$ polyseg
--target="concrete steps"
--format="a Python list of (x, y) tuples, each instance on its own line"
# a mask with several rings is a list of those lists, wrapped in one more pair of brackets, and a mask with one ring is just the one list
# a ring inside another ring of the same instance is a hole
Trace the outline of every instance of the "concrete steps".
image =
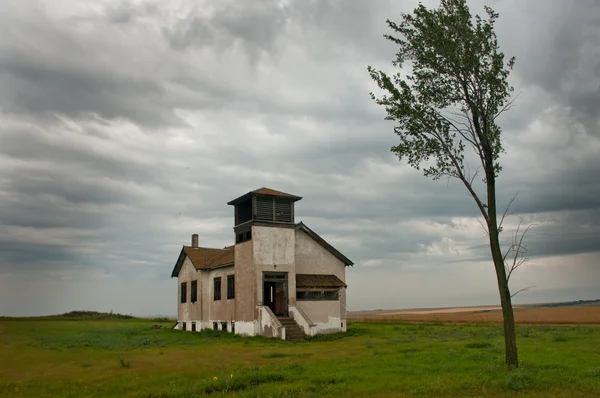
[(286, 328), (286, 340), (290, 341), (301, 340), (305, 339), (307, 336), (299, 325), (295, 322), (293, 318), (289, 317), (278, 317), (278, 319), (282, 325)]

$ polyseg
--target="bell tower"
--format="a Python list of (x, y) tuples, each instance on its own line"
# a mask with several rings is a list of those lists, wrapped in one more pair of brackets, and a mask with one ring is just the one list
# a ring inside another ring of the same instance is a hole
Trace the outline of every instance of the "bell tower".
[(236, 244), (252, 239), (252, 225), (294, 225), (294, 206), (295, 202), (302, 199), (301, 197), (263, 187), (259, 189), (249, 192), (227, 203), (234, 206), (234, 224), (235, 240)]

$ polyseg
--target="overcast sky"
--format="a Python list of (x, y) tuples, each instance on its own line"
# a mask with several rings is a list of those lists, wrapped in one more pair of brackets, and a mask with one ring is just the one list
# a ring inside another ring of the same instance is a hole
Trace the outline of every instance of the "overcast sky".
[[(347, 272), (349, 310), (491, 304), (499, 302), (492, 262), (475, 204), (458, 181), (431, 181), (396, 159), (389, 149), (398, 142), (384, 112), (368, 96), (375, 88), (366, 71), (367, 65), (389, 71), (396, 47), (383, 39), (386, 17), (398, 21), (400, 12), (411, 12), (417, 1), (322, 1), (304, 0), (206, 1), (188, 0), (148, 1), (0, 0), (0, 315), (40, 315), (83, 309), (147, 315), (176, 314), (176, 280), (169, 277), (182, 245), (189, 244), (191, 234), (198, 232), (201, 246), (222, 247), (233, 243), (233, 210), (226, 202), (249, 191), (265, 186), (304, 197), (296, 206), (296, 216), (356, 263)], [(532, 261), (512, 277), (512, 290), (535, 286), (515, 297), (516, 303), (600, 298), (600, 4), (595, 0), (561, 1), (488, 0), (488, 4), (501, 14), (496, 28), (502, 50), (517, 61), (510, 81), (520, 95), (513, 109), (500, 119), (507, 153), (500, 158), (504, 169), (497, 184), (500, 207), (519, 192), (503, 235), (509, 240), (520, 216), (534, 225), (527, 238)], [(483, 3), (471, 1), (472, 12), (483, 14)]]

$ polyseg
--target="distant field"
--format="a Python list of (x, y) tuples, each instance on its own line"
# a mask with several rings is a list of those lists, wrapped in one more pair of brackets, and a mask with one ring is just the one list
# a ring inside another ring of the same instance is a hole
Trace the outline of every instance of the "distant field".
[[(452, 323), (486, 322), (497, 323), (502, 322), (502, 314), (499, 306), (479, 306), (477, 307), (463, 307), (428, 309), (402, 310), (388, 310), (356, 311), (348, 313), (348, 318), (353, 320), (368, 321), (392, 321), (425, 322), (438, 321)], [(575, 325), (579, 324), (600, 325), (600, 301), (553, 303), (542, 304), (520, 305), (514, 306), (516, 323), (520, 324)]]
[[(446, 325), (439, 322), (428, 324), (399, 323), (349, 322), (348, 333), (295, 342), (261, 338), (246, 338), (215, 331), (195, 333), (170, 330), (173, 322), (137, 319), (101, 318), (73, 316), (65, 318), (15, 319), (0, 318), (0, 397), (131, 397), (162, 398), (212, 396), (258, 397), (326, 397), (337, 396), (360, 397), (452, 397), (475, 396), (498, 397), (600, 397), (600, 326), (518, 326), (517, 331), (522, 367), (511, 372), (504, 367), (502, 326), (493, 324)], [(166, 327), (154, 330), (155, 323)]]

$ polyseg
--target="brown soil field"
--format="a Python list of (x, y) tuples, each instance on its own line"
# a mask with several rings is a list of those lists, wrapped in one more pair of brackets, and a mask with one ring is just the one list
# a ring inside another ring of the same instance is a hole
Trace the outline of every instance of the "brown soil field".
[[(481, 322), (498, 323), (502, 322), (502, 314), (498, 306), (480, 306), (476, 307), (463, 307), (416, 310), (385, 310), (348, 312), (348, 319), (356, 321), (395, 321), (460, 323)], [(586, 304), (576, 305), (549, 306), (543, 305), (530, 305), (514, 306), (515, 319), (517, 324), (600, 324), (600, 303)]]

